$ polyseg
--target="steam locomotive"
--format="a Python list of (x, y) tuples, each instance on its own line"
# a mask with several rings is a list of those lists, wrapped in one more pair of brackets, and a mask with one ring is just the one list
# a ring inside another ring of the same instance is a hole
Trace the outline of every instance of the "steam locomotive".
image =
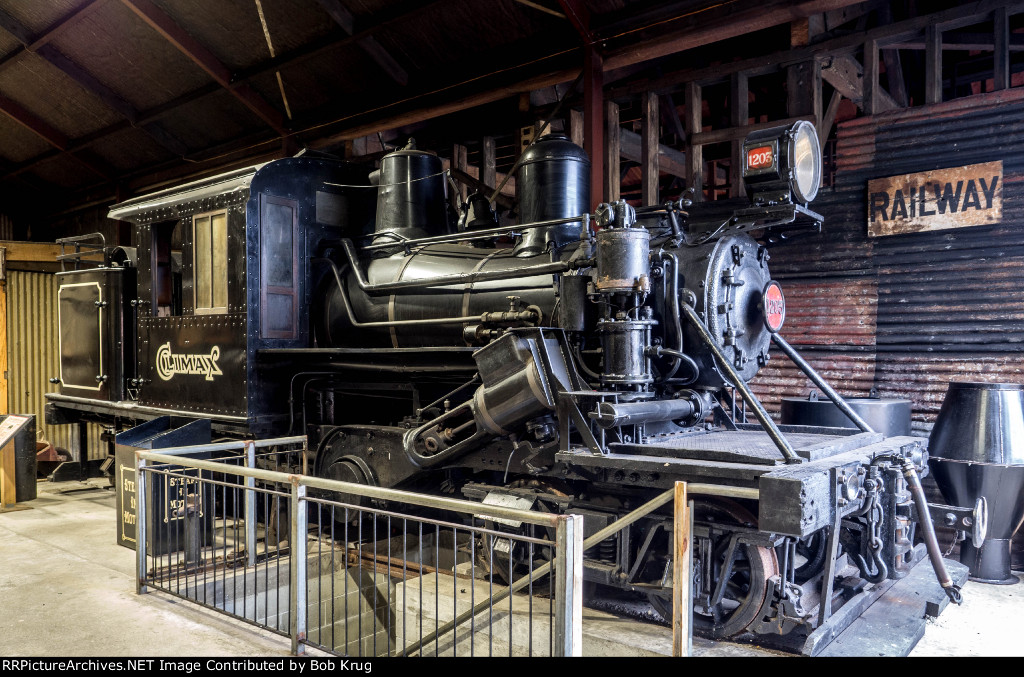
[[(473, 499), (583, 515), (587, 536), (681, 480), (741, 490), (736, 498), (696, 496), (694, 532), (694, 609), (696, 630), (720, 639), (746, 632), (794, 637), (811, 644), (835, 635), (893, 580), (915, 565), (914, 533), (922, 531), (941, 582), (952, 599), (959, 594), (941, 565), (918, 477), (928, 468), (924, 440), (874, 433), (779, 335), (785, 317), (785, 295), (769, 273), (769, 246), (799, 230), (820, 229), (823, 218), (808, 207), (820, 185), (821, 157), (814, 125), (803, 123), (755, 133), (745, 139), (743, 176), (749, 200), (727, 208), (680, 199), (636, 208), (621, 200), (590, 211), (589, 160), (581, 149), (559, 134), (541, 137), (519, 158), (516, 182), (518, 220), (503, 224), (487, 194), (475, 193), (455, 212), (440, 158), (412, 146), (386, 154), (375, 172), (325, 157), (306, 155), (279, 160), (132, 199), (111, 208), (109, 218), (134, 223), (134, 248), (104, 248), (104, 262), (60, 273), (61, 390), (48, 398), (51, 422), (97, 421), (117, 430), (163, 415), (209, 420), (219, 435), (243, 437), (306, 433), (314, 471), (322, 476), (369, 485), (458, 492)], [(645, 593), (664, 610), (671, 586), (671, 515), (655, 512), (587, 552), (585, 579)], [(777, 425), (746, 385), (769, 359), (771, 343), (792, 357), (861, 430)], [(737, 394), (756, 420), (749, 424), (734, 405)]]

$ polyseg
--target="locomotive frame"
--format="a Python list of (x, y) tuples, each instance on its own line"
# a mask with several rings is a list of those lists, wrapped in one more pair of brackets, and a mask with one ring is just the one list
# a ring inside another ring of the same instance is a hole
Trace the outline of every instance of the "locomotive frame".
[[(143, 196), (112, 207), (110, 217), (133, 222), (135, 249), (109, 249), (102, 266), (60, 272), (61, 392), (49, 395), (48, 422), (96, 421), (118, 430), (164, 415), (209, 419), (215, 432), (233, 437), (307, 433), (313, 472), (344, 481), (428, 491), (458, 490), (466, 497), (582, 514), (588, 536), (680, 479), (757, 490), (759, 499), (699, 501), (694, 528), (696, 627), (714, 638), (751, 632), (818, 649), (855, 617), (835, 610), (859, 608), (916, 565), (915, 532), (922, 534), (943, 589), (956, 601), (960, 594), (943, 567), (931, 523), (917, 474), (927, 470), (925, 440), (874, 433), (778, 334), (784, 313), (781, 290), (768, 274), (769, 245), (795, 229), (820, 229), (822, 218), (786, 189), (798, 165), (789, 153), (800, 126), (760, 134), (749, 143), (753, 151), (772, 150), (775, 165), (752, 170), (756, 199), (724, 214), (678, 201), (635, 209), (624, 202), (602, 205), (590, 215), (585, 154), (563, 139), (544, 139), (523, 155), (519, 223), (503, 228), (478, 198), (454, 231), (445, 205), (447, 187), (436, 156), (409, 148), (388, 155), (370, 180), (351, 165), (316, 156), (284, 159)], [(604, 542), (585, 561), (586, 580), (647, 593), (657, 608), (668, 595), (670, 515), (655, 514)], [(773, 341), (860, 426), (859, 430), (776, 425), (745, 384), (765, 364)], [(738, 391), (759, 422), (736, 421), (721, 404), (727, 390)], [(79, 340), (95, 326), (101, 327), (98, 340)], [(941, 506), (963, 518), (971, 511)]]

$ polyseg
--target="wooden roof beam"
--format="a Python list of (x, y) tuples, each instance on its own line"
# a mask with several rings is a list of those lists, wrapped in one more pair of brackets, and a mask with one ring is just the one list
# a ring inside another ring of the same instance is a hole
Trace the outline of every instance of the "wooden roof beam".
[[(814, 57), (828, 57), (841, 53), (850, 53), (862, 47), (866, 40), (877, 40), (880, 47), (886, 49), (910, 46), (905, 42), (917, 35), (929, 25), (946, 25), (950, 24), (969, 25), (986, 20), (993, 11), (1003, 8), (1009, 15), (1024, 12), (1024, 0), (1016, 0), (1008, 3), (1004, 0), (980, 0), (957, 7), (870, 29), (865, 32), (833, 38), (807, 46), (743, 60), (694, 69), (687, 69), (671, 72), (650, 80), (640, 81), (612, 89), (607, 92), (608, 98), (617, 99), (639, 95), (648, 89), (661, 92), (678, 91), (684, 82), (694, 81), (703, 84), (722, 81), (733, 73), (742, 72), (752, 75), (770, 72)], [(621, 51), (616, 51), (608, 58), (619, 59)]]
[(12, 34), (21, 44), (0, 60), (0, 70), (13, 63), (18, 56), (26, 51), (35, 52), (56, 38), (64, 30), (69, 27), (92, 11), (105, 4), (108, 0), (88, 0), (58, 20), (38, 35), (32, 36), (29, 30), (22, 25), (5, 11), (0, 10), (0, 27)]
[(68, 148), (69, 140), (64, 134), (33, 114), (11, 99), (0, 95), (0, 111), (57, 149), (63, 151)]
[(285, 67), (296, 65), (307, 59), (313, 58), (326, 51), (338, 49), (373, 36), (378, 32), (392, 25), (420, 17), (454, 0), (434, 0), (424, 3), (408, 0), (396, 6), (389, 12), (375, 12), (376, 21), (364, 27), (356, 23), (354, 33), (345, 36), (343, 29), (325, 36), (318, 40), (266, 61), (253, 67), (242, 70), (235, 74), (235, 82), (244, 81), (277, 71)]
[(285, 127), (284, 116), (257, 92), (244, 83), (233, 84), (231, 71), (211, 52), (188, 33), (172, 18), (149, 0), (121, 0), (122, 3), (216, 81), (219, 85), (225, 89), (281, 136), (286, 136), (288, 132)]
[[(0, 9), (0, 27), (14, 36), (21, 44), (21, 51), (33, 52), (63, 72), (84, 89), (97, 97), (127, 120), (130, 124), (135, 125), (138, 118), (138, 111), (115, 92), (100, 82), (83, 68), (76, 64), (49, 43), (64, 29), (85, 15), (86, 11), (94, 9), (107, 0), (92, 0), (59, 20), (39, 36), (33, 36), (28, 28), (4, 11)], [(174, 154), (181, 155), (186, 152), (185, 145), (154, 123), (141, 128), (161, 145)]]
[(590, 26), (590, 11), (583, 0), (558, 0), (559, 5), (561, 6), (566, 16), (577, 32), (583, 38), (584, 44), (590, 44), (594, 41)]
[[(408, 74), (393, 56), (372, 35), (357, 40), (357, 45), (365, 52), (397, 83), (403, 86), (408, 84)], [(353, 15), (340, 0), (317, 0), (320, 5), (345, 32), (352, 37), (355, 33), (355, 21)]]
[(514, 0), (523, 5), (562, 19), (567, 19), (566, 15), (532, 0)]

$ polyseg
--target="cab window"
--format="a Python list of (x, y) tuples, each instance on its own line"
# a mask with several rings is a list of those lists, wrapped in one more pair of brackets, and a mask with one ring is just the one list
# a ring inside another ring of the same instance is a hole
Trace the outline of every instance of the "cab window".
[(211, 314), (228, 313), (227, 230), (227, 211), (217, 211), (193, 216), (193, 264), (196, 314)]

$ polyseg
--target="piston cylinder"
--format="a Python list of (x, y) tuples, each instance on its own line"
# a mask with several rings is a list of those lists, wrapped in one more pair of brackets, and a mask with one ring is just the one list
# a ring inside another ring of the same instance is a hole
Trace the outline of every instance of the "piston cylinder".
[(650, 360), (646, 354), (646, 347), (650, 345), (651, 327), (657, 323), (653, 320), (600, 320), (598, 324), (598, 331), (601, 336), (604, 356), (604, 366), (601, 376), (601, 383), (607, 387), (626, 386), (644, 386), (653, 382), (650, 366)]

